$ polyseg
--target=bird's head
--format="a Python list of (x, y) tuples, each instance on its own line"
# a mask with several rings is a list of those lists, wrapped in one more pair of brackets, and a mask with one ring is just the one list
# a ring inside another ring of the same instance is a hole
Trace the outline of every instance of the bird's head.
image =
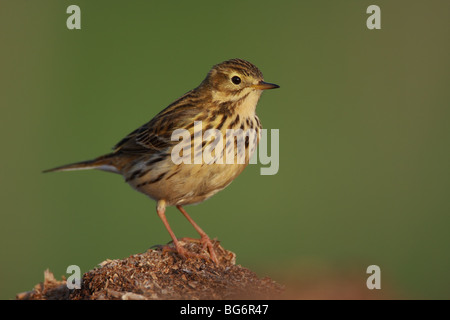
[(241, 59), (232, 59), (216, 65), (212, 68), (205, 79), (201, 84), (200, 88), (207, 90), (212, 94), (213, 101), (222, 102), (235, 102), (243, 99), (255, 97), (259, 98), (263, 90), (270, 89), (279, 88), (279, 86), (275, 84), (264, 82), (263, 75), (261, 71), (256, 66), (249, 62)]

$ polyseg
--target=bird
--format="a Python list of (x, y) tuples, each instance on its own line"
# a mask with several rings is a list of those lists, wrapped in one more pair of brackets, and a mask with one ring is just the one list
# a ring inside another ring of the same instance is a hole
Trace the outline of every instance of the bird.
[[(193, 226), (200, 236), (199, 240), (203, 245), (203, 249), (215, 264), (219, 264), (211, 239), (194, 221), (186, 211), (183, 206), (201, 203), (226, 187), (240, 174), (249, 163), (249, 159), (260, 139), (262, 126), (256, 112), (256, 107), (261, 95), (264, 90), (279, 88), (276, 84), (265, 82), (261, 71), (253, 64), (245, 60), (236, 58), (225, 61), (213, 66), (199, 85), (176, 100), (160, 112), (151, 120), (130, 133), (114, 146), (112, 152), (93, 159), (61, 166), (43, 171), (48, 172), (95, 169), (120, 174), (131, 187), (156, 201), (156, 211), (170, 235), (175, 252), (184, 258), (197, 255), (184, 248), (173, 232), (166, 217), (166, 207), (175, 206)], [(238, 137), (230, 139), (227, 133), (240, 130), (254, 132), (253, 136), (249, 134), (242, 140), (245, 147), (245, 155), (239, 150)], [(213, 139), (198, 142), (209, 129), (216, 133)], [(201, 155), (199, 162), (197, 156), (208, 150), (211, 158), (207, 163)], [(180, 138), (174, 139), (175, 132), (184, 133), (187, 140), (181, 143)], [(236, 161), (240, 156), (242, 161)], [(222, 161), (226, 156), (227, 162)]]

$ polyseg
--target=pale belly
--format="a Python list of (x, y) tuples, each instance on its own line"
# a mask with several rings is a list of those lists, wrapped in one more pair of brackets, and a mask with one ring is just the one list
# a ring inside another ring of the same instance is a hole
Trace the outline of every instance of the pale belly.
[[(157, 170), (154, 170), (147, 175), (130, 183), (131, 186), (155, 200), (165, 200), (167, 205), (185, 205), (198, 203), (207, 199), (227, 186), (243, 171), (247, 164), (182, 164), (175, 166), (172, 164), (168, 166), (161, 164)], [(162, 175), (161, 180), (151, 183), (147, 182), (157, 179)]]

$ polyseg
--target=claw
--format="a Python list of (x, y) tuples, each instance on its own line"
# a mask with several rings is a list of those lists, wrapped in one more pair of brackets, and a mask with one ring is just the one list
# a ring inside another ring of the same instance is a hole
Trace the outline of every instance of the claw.
[(213, 261), (216, 265), (220, 265), (214, 248), (214, 245), (210, 238), (206, 235), (202, 235), (200, 239), (185, 237), (179, 240), (192, 242), (197, 243), (203, 244), (202, 251), (206, 251), (206, 249), (208, 249), (209, 255), (209, 259)]
[(210, 258), (206, 255), (193, 252), (189, 251), (182, 247), (180, 243), (178, 242), (176, 246), (174, 247), (168, 244), (168, 245), (161, 246), (162, 250), (163, 255), (164, 254), (168, 252), (172, 252), (177, 254), (181, 257), (185, 259), (190, 258), (188, 257), (195, 258), (200, 258), (205, 260), (209, 260)]

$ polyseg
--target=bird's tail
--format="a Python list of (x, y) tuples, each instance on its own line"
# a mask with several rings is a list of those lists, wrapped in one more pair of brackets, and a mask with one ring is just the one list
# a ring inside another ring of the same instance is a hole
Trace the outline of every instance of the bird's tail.
[(95, 169), (112, 172), (116, 173), (120, 173), (118, 166), (115, 163), (114, 158), (117, 156), (113, 153), (96, 158), (96, 159), (84, 161), (61, 166), (46, 170), (43, 171), (43, 173), (61, 171), (87, 170)]

